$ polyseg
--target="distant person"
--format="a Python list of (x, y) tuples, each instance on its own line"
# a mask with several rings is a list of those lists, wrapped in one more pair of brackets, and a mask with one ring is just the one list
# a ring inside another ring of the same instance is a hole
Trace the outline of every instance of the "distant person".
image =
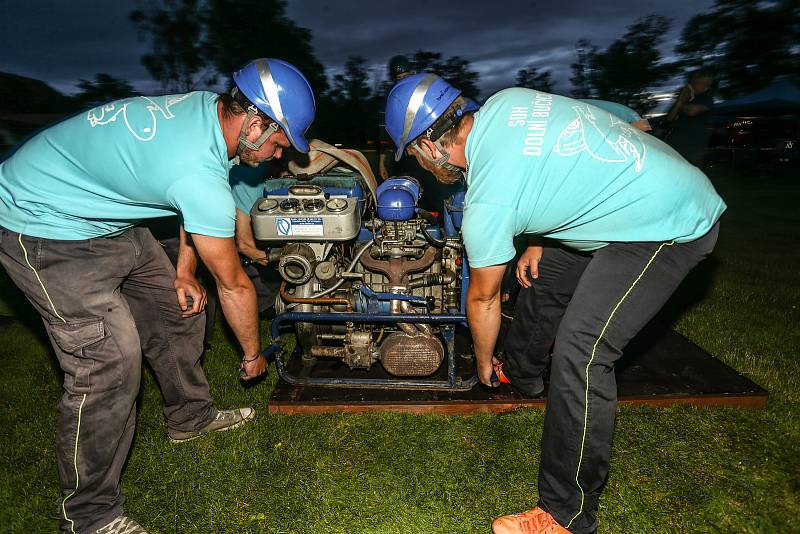
[[(392, 85), (407, 76), (415, 73), (408, 58), (404, 55), (395, 55), (389, 61), (387, 65), (387, 72)], [(390, 174), (390, 168), (394, 171), (398, 170), (398, 167), (391, 164), (393, 160), (391, 156), (393, 152), (390, 147), (384, 149), (383, 143), (389, 141), (386, 136), (382, 123), (379, 132), (379, 176), (384, 180), (397, 173)]]
[(395, 55), (390, 60), (387, 66), (390, 77), (392, 82), (395, 83), (409, 75), (413, 74), (416, 72), (406, 55)]
[[(164, 398), (164, 412), (170, 440), (180, 444), (212, 432), (236, 428), (255, 416), (251, 407), (220, 411), (214, 406), (200, 362), (203, 345), (205, 291), (194, 276), (198, 255), (215, 279), (222, 310), (242, 349), (241, 378), (248, 380), (266, 372), (260, 340), (255, 291), (239, 260), (234, 239), (235, 210), (228, 180), (229, 168), (238, 161), (251, 166), (280, 155), (290, 144), (302, 152), (309, 149), (304, 135), (315, 115), (315, 101), (309, 82), (294, 66), (275, 58), (256, 59), (234, 74), (231, 94), (200, 92), (118, 100), (74, 116), (34, 136), (0, 166), (0, 263), (42, 317), (63, 374), (63, 393), (58, 409), (56, 451), (61, 488), (58, 510), (60, 531), (75, 534), (147, 534), (145, 529), (124, 514), (120, 477), (133, 442), (143, 354), (151, 365)], [(142, 220), (181, 214), (179, 263), (175, 269)]]
[(714, 105), (712, 92), (713, 78), (712, 74), (707, 69), (700, 69), (690, 73), (687, 84), (682, 88), (676, 101), (666, 116), (667, 132), (665, 140), (690, 163), (701, 168), (711, 132), (712, 110)]

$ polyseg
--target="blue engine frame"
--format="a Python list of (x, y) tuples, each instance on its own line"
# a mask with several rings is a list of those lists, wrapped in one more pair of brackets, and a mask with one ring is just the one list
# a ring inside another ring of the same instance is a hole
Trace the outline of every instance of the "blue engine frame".
[[(461, 391), (470, 390), (477, 382), (477, 376), (474, 372), (469, 380), (456, 376), (455, 325), (464, 322), (466, 317), (460, 314), (387, 314), (291, 312), (287, 312), (277, 316), (272, 322), (271, 328), (272, 344), (261, 354), (267, 359), (274, 358), (279, 377), (287, 383), (298, 386), (341, 387), (376, 389), (454, 390)], [(359, 323), (387, 323), (406, 322), (445, 325), (442, 329), (442, 335), (445, 341), (447, 365), (447, 380), (366, 379), (346, 378), (306, 378), (294, 376), (288, 372), (282, 357), (284, 343), (279, 334), (280, 325), (285, 322), (340, 323), (346, 322)]]
[[(460, 309), (438, 314), (429, 313), (413, 314), (388, 314), (388, 300), (395, 299), (425, 302), (423, 297), (374, 292), (366, 287), (362, 288), (355, 304), (356, 312), (286, 312), (274, 317), (271, 326), (271, 344), (261, 353), (267, 360), (274, 358), (279, 377), (289, 384), (299, 386), (335, 387), (383, 389), (444, 390), (467, 391), (478, 382), (476, 372), (468, 379), (456, 376), (455, 325), (466, 325), (466, 294), (469, 283), (469, 271), (467, 258), (464, 253), (461, 266), (462, 284)], [(300, 377), (290, 374), (283, 358), (285, 342), (280, 338), (279, 329), (282, 324), (295, 322), (322, 323), (349, 323), (372, 324), (405, 322), (441, 325), (441, 333), (445, 343), (447, 366), (447, 380), (419, 379), (377, 379)], [(347, 175), (315, 176), (310, 182), (318, 185), (331, 194), (342, 194), (359, 198), (359, 203), (364, 206), (363, 190), (358, 183), (348, 185)], [(455, 195), (446, 203), (444, 213), (444, 236), (451, 238), (459, 237), (464, 201), (464, 192)], [(284, 194), (296, 180), (269, 180), (265, 193)], [(356, 241), (367, 241), (373, 236), (363, 226)], [(434, 233), (439, 236), (439, 228)]]

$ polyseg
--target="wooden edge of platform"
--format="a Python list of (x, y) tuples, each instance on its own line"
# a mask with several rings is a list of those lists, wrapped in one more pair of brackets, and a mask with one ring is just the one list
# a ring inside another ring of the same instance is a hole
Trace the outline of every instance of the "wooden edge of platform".
[[(289, 415), (333, 413), (339, 412), (356, 413), (385, 412), (406, 413), (418, 415), (434, 414), (455, 415), (463, 415), (477, 413), (494, 413), (511, 411), (524, 408), (545, 408), (546, 399), (490, 399), (478, 401), (445, 400), (441, 401), (356, 401), (352, 402), (308, 401), (288, 402), (270, 400), (268, 413)], [(768, 396), (766, 392), (740, 394), (688, 395), (630, 396), (619, 399), (618, 404), (629, 405), (645, 405), (665, 407), (677, 404), (686, 404), (699, 407), (722, 406), (761, 409), (766, 407)]]
[(532, 404), (522, 405), (518, 403), (511, 404), (507, 403), (500, 404), (484, 403), (455, 403), (451, 401), (445, 404), (431, 403), (385, 403), (385, 404), (369, 402), (355, 404), (313, 403), (295, 405), (289, 404), (269, 404), (269, 413), (290, 415), (334, 413), (340, 412), (353, 413), (387, 412), (406, 413), (417, 415), (437, 414), (450, 415), (464, 415), (478, 413), (489, 413), (510, 411), (525, 407), (544, 407), (544, 401), (538, 406)]
[(686, 404), (699, 407), (714, 406), (726, 406), (744, 408), (762, 409), (766, 407), (769, 396), (767, 392), (762, 392), (727, 394), (690, 395), (629, 396), (619, 400), (618, 404), (633, 405), (668, 406), (678, 404)]

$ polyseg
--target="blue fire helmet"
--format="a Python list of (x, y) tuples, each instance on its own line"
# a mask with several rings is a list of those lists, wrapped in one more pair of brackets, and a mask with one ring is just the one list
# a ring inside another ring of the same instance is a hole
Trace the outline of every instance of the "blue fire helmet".
[(397, 147), (394, 160), (399, 160), (408, 144), (429, 129), (456, 99), (462, 91), (454, 87), (435, 74), (429, 73), (418, 73), (404, 78), (396, 83), (388, 95), (385, 113), (385, 125), (387, 132)]
[(252, 61), (233, 74), (233, 80), (238, 89), (255, 106), (278, 124), (284, 131), (292, 145), (301, 152), (307, 153), (310, 147), (304, 135), (314, 119), (316, 108), (313, 92), (308, 81), (296, 67), (282, 60), (271, 58), (262, 58)]

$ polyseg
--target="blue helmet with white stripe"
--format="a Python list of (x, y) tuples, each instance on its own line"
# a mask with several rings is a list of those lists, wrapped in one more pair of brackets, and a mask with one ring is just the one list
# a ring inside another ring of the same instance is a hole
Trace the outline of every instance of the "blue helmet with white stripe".
[(396, 146), (395, 160), (399, 160), (409, 143), (427, 131), (455, 100), (461, 94), (460, 90), (454, 87), (435, 74), (431, 73), (419, 73), (408, 76), (397, 82), (391, 90), (388, 96), (385, 112), (385, 128)]
[[(306, 131), (314, 120), (316, 108), (313, 92), (309, 83), (300, 71), (288, 62), (272, 58), (263, 58), (252, 61), (233, 74), (233, 80), (236, 86), (234, 92), (238, 90), (259, 110), (268, 116), (283, 129), (292, 146), (301, 152), (308, 152), (310, 146), (304, 136)], [(253, 144), (240, 140), (244, 145), (257, 150), (264, 142), (274, 129)], [(247, 110), (249, 114), (253, 110)]]

